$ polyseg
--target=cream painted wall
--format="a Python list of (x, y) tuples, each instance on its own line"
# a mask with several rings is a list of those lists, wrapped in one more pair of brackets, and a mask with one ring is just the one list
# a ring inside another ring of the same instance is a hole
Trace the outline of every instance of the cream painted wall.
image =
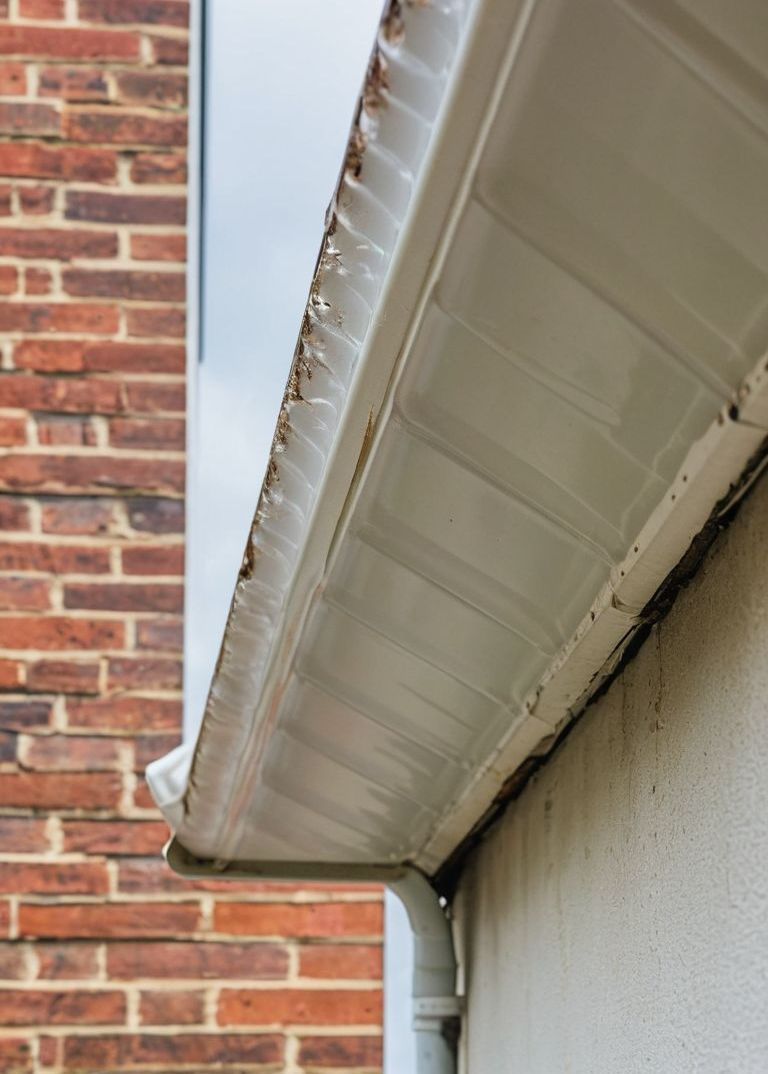
[(588, 711), (560, 750), (487, 837), (466, 868), (456, 907), (469, 987), (463, 1068), (471, 1074), (627, 1074), (631, 1073), (762, 1074), (768, 1071), (768, 483), (764, 481), (714, 548), (697, 577), (608, 694)]

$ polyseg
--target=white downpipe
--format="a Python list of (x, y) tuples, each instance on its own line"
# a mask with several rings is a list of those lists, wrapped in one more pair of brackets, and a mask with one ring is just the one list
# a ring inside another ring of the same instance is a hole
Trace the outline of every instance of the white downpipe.
[(401, 900), (406, 910), (414, 936), (413, 1003), (413, 1026), (416, 1037), (416, 1074), (455, 1074), (457, 1034), (460, 1006), (456, 991), (456, 961), (450, 924), (436, 893), (422, 874), (409, 867), (402, 878), (388, 881), (388, 886)]

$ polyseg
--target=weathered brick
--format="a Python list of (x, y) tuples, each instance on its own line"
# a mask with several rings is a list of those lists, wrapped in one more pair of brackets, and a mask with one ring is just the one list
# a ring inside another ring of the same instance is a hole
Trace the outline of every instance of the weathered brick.
[(42, 736), (27, 736), (22, 741), (23, 757), (26, 769), (38, 770), (80, 772), (113, 771), (119, 767), (121, 754), (120, 750), (121, 742), (113, 737), (53, 734)]
[(63, 825), (64, 847), (67, 852), (79, 852), (91, 854), (108, 854), (114, 856), (146, 855), (152, 853), (159, 853), (168, 837), (168, 826), (161, 821), (76, 820), (64, 820)]
[(118, 805), (122, 788), (121, 779), (117, 774), (47, 773), (0, 773), (0, 799), (6, 806), (18, 808), (51, 809), (85, 808), (89, 809), (114, 808)]
[(162, 493), (183, 492), (186, 476), (183, 462), (172, 459), (133, 458), (128, 456), (68, 455), (15, 455), (0, 456), (0, 488), (13, 491), (67, 492), (71, 491), (99, 493), (106, 487), (128, 491), (146, 492), (157, 491)]
[(5, 853), (45, 853), (51, 848), (45, 818), (10, 816), (0, 816), (0, 843)]
[(41, 693), (94, 694), (99, 690), (99, 664), (94, 662), (51, 660), (38, 660), (28, 665), (26, 673), (26, 686), (28, 691)]
[(97, 444), (98, 438), (96, 426), (92, 418), (83, 416), (46, 415), (36, 419), (38, 445), (67, 446), (93, 446)]
[(127, 505), (130, 524), (133, 529), (138, 532), (157, 534), (171, 534), (182, 533), (184, 529), (184, 502), (180, 500), (135, 497)]
[(50, 583), (44, 580), (32, 578), (0, 577), (0, 611), (21, 611), (44, 610), (50, 606)]
[(94, 191), (68, 191), (66, 198), (66, 219), (107, 223), (128, 223), (160, 225), (181, 225), (185, 223), (186, 205), (184, 197), (165, 195), (123, 194)]
[(19, 62), (1, 62), (0, 67), (0, 93), (9, 96), (22, 96), (26, 93), (27, 81), (27, 72), (24, 64)]
[[(187, 79), (185, 74), (165, 72), (155, 69), (145, 70), (130, 70), (118, 72), (115, 77), (117, 89), (117, 101), (124, 105), (136, 105), (149, 108), (166, 109), (180, 109), (187, 105)], [(172, 137), (154, 142), (154, 144), (171, 145), (180, 144)], [(178, 129), (174, 126), (170, 130), (175, 136)]]
[(181, 704), (179, 700), (138, 697), (123, 697), (107, 699), (69, 699), (66, 704), (69, 728), (105, 731), (129, 732), (142, 731), (175, 731), (181, 724)]
[(2, 699), (0, 703), (0, 728), (7, 731), (23, 732), (29, 730), (40, 730), (47, 729), (50, 725), (51, 720), (52, 706), (50, 701), (25, 699), (21, 700), (12, 700)]
[(124, 1022), (126, 1010), (124, 994), (118, 991), (70, 990), (14, 990), (8, 988), (0, 990), (0, 1005), (4, 1026), (72, 1025), (112, 1025)]
[(14, 690), (21, 686), (24, 681), (24, 665), (19, 661), (0, 658), (0, 690)]
[(301, 947), (299, 954), (299, 976), (304, 977), (333, 980), (348, 979), (360, 979), (381, 980), (383, 968), (382, 963), (383, 951), (381, 945), (329, 944), (313, 944)]
[(147, 450), (183, 451), (185, 446), (185, 421), (178, 419), (145, 419), (117, 418), (109, 422), (109, 442), (113, 447)]
[(181, 153), (171, 154), (167, 153), (163, 154), (146, 152), (136, 154), (131, 169), (131, 179), (137, 184), (159, 184), (180, 185), (186, 183), (187, 177), (187, 167), (186, 156)]
[(83, 332), (109, 336), (117, 331), (119, 324), (119, 309), (113, 305), (89, 303), (46, 303), (8, 302), (0, 306), (0, 330), (14, 332), (44, 333), (57, 331), (74, 333)]
[(55, 189), (50, 186), (35, 185), (33, 186), (23, 186), (19, 188), (19, 202), (22, 213), (26, 215), (45, 215), (53, 212)]
[(240, 1025), (265, 1026), (279, 1024), (308, 1025), (368, 1025), (380, 1023), (382, 1015), (382, 995), (379, 989), (356, 990), (352, 989), (337, 990), (294, 988), (262, 990), (225, 988), (220, 992), (217, 1019), (221, 1026)]
[(214, 931), (237, 935), (308, 938), (379, 936), (382, 929), (382, 904), (378, 901), (361, 903), (332, 902), (312, 904), (286, 904), (276, 903), (258, 904), (235, 902), (217, 904), (214, 914)]
[(167, 271), (163, 272), (89, 269), (68, 269), (63, 272), (62, 281), (65, 292), (77, 297), (110, 297), (132, 300), (182, 302), (185, 296), (185, 274)]
[(68, 609), (84, 609), (106, 611), (168, 612), (175, 613), (183, 611), (183, 586), (163, 583), (144, 584), (138, 583), (82, 583), (74, 583), (63, 586), (63, 606)]
[(115, 506), (113, 501), (91, 498), (85, 499), (72, 497), (43, 503), (42, 512), (42, 528), (44, 533), (74, 535), (100, 535), (109, 533), (115, 522)]
[(26, 419), (19, 417), (7, 417), (0, 415), (0, 446), (16, 446), (25, 444), (27, 439), (26, 430)]
[(158, 546), (136, 546), (124, 548), (122, 552), (122, 565), (124, 573), (130, 575), (182, 575), (184, 571), (184, 549), (182, 545), (160, 545)]
[[(0, 893), (5, 894), (30, 893), (37, 895), (94, 895), (105, 894), (108, 890), (108, 876), (105, 864), (92, 862), (67, 863), (59, 862), (52, 863), (0, 862)], [(0, 1010), (3, 1003), (0, 999)]]
[(2, 942), (0, 946), (0, 981), (15, 980), (23, 980), (28, 974), (26, 953), (23, 944)]
[(80, 938), (84, 939), (105, 938), (161, 938), (170, 935), (195, 933), (200, 923), (200, 911), (196, 903), (163, 903), (157, 902), (120, 904), (116, 903), (28, 904), (22, 902), (19, 908), (19, 934), (26, 938)]
[(180, 659), (137, 657), (139, 658), (110, 658), (108, 662), (107, 689), (118, 689), (171, 690), (180, 689), (182, 685), (182, 669)]
[(29, 505), (18, 499), (0, 495), (0, 532), (15, 531), (27, 531), (30, 527)]
[(31, 58), (73, 60), (81, 59), (138, 61), (140, 54), (140, 38), (137, 33), (118, 30), (100, 30), (72, 28), (56, 28), (15, 25), (1, 25), (0, 30), (0, 54), (22, 56)]
[(0, 175), (27, 178), (42, 178), (102, 183), (113, 181), (116, 177), (117, 165), (117, 155), (115, 150), (89, 147), (52, 146), (31, 142), (9, 142), (0, 145)]
[(117, 236), (115, 232), (78, 229), (44, 228), (24, 228), (2, 227), (0, 231), (0, 255), (8, 257), (67, 260), (77, 257), (96, 258), (114, 258), (117, 254)]
[(99, 67), (77, 66), (70, 67), (58, 65), (40, 69), (38, 80), (38, 95), (43, 96), (53, 96), (71, 102), (107, 102), (109, 98), (109, 88), (104, 69)]
[(181, 619), (143, 620), (137, 624), (136, 648), (144, 650), (180, 651), (183, 645), (183, 624)]
[(238, 1070), (247, 1065), (248, 1069), (264, 1066), (271, 1070), (279, 1068), (284, 1059), (284, 1041), (282, 1035), (209, 1033), (211, 1034), (150, 1034), (90, 1035), (86, 1037), (66, 1037), (64, 1043), (64, 1059), (67, 1068), (81, 1071), (130, 1070), (136, 1067), (174, 1069), (179, 1065), (200, 1069), (201, 1065), (210, 1065), (214, 1070), (224, 1064)]
[[(0, 101), (0, 127), (5, 135), (50, 136), (59, 134), (61, 129), (61, 115), (52, 105), (36, 103)], [(0, 26), (0, 47), (2, 47), (3, 28)]]
[(130, 242), (131, 257), (135, 260), (162, 261), (181, 263), (186, 262), (186, 237), (182, 235), (138, 233), (132, 235)]
[(188, 63), (189, 51), (188, 42), (184, 39), (176, 37), (150, 36), (149, 40), (152, 48), (153, 60), (156, 64), (180, 66), (184, 66)]
[(13, 294), (18, 290), (19, 280), (19, 273), (15, 266), (0, 266), (0, 294), (7, 295)]
[(42, 942), (34, 945), (33, 949), (37, 965), (36, 978), (50, 980), (85, 980), (98, 977), (99, 971), (98, 949), (96, 944), (80, 942), (68, 943)]
[(183, 383), (145, 383), (132, 381), (125, 384), (126, 408), (139, 413), (168, 412), (177, 413), (184, 413), (186, 404), (186, 391)]
[(94, 619), (78, 619), (65, 616), (32, 617), (4, 616), (0, 618), (0, 648), (23, 651), (27, 649), (56, 650), (111, 650), (123, 648), (125, 639), (124, 625), (120, 620)]
[(36, 267), (26, 267), (24, 271), (24, 288), (25, 294), (35, 295), (46, 294), (50, 293), (52, 289), (53, 278), (51, 272), (47, 269)]
[(42, 373), (73, 372), (141, 372), (181, 374), (185, 369), (185, 347), (175, 344), (114, 342), (110, 341), (93, 342), (88, 340), (33, 339), (19, 341), (14, 350), (14, 364), (17, 369), (26, 369)]
[(313, 1071), (325, 1068), (338, 1069), (359, 1068), (375, 1071), (381, 1070), (383, 1057), (381, 1036), (354, 1037), (346, 1035), (342, 1037), (316, 1036), (301, 1037), (298, 1060), (301, 1065)]
[(288, 970), (288, 954), (284, 948), (268, 944), (185, 942), (165, 942), (110, 944), (107, 949), (107, 970), (109, 977), (119, 980), (136, 978), (225, 979), (280, 980), (286, 977)]
[(31, 1040), (14, 1037), (0, 1038), (0, 1068), (7, 1074), (30, 1074), (33, 1070), (33, 1055)]
[(129, 309), (126, 314), (127, 331), (130, 336), (141, 338), (157, 336), (175, 338), (184, 338), (186, 331), (186, 319), (183, 311), (178, 309), (163, 307)]
[(134, 23), (171, 26), (182, 29), (187, 28), (189, 21), (189, 0), (80, 0), (79, 11), (81, 20), (100, 23), (129, 24)]
[(64, 0), (19, 0), (19, 13), (24, 18), (45, 20), (50, 21), (64, 19)]
[(0, 544), (0, 571), (45, 571), (53, 574), (72, 573), (102, 574), (108, 571), (110, 566), (109, 552), (106, 548), (83, 545), (58, 544), (39, 541), (16, 541), (2, 540)]
[(159, 991), (145, 990), (140, 993), (139, 1012), (140, 1025), (186, 1025), (204, 1022), (204, 993), (200, 991)]

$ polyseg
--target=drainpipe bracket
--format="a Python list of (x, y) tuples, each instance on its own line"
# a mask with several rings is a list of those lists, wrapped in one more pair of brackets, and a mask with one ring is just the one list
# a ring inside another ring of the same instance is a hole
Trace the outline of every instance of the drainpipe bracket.
[(435, 1028), (436, 1023), (441, 1024), (449, 1020), (461, 1018), (463, 1005), (460, 996), (436, 996), (434, 997), (419, 997), (413, 999), (413, 1026), (415, 1030), (427, 1030)]

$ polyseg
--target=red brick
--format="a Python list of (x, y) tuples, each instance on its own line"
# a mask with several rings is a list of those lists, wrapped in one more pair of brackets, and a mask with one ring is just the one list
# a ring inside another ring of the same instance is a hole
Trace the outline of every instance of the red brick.
[(14, 62), (4, 62), (0, 64), (0, 94), (11, 96), (23, 96), (26, 92), (27, 78), (25, 64)]
[(0, 1038), (0, 1069), (6, 1074), (30, 1074), (33, 1070), (33, 1061), (32, 1046), (29, 1040), (17, 1038)]
[(186, 40), (176, 37), (150, 36), (149, 40), (152, 47), (153, 59), (156, 64), (182, 66), (188, 64), (188, 44)]
[(24, 289), (26, 294), (36, 295), (43, 294), (48, 294), (52, 289), (52, 275), (49, 270), (35, 267), (27, 267), (24, 272), (25, 284)]
[(52, 650), (73, 650), (86, 649), (106, 650), (123, 648), (125, 639), (123, 622), (111, 620), (76, 619), (64, 616), (32, 617), (17, 617), (5, 616), (0, 618), (0, 648), (15, 650), (35, 649)]
[(141, 1025), (186, 1025), (204, 1022), (204, 993), (197, 991), (142, 991), (140, 995), (139, 1018)]
[(100, 736), (54, 735), (28, 737), (23, 740), (23, 756), (25, 768), (38, 770), (80, 772), (113, 771), (119, 767), (121, 741), (112, 737)]
[(13, 188), (8, 184), (0, 184), (0, 216), (9, 216), (13, 213), (12, 198)]
[(182, 263), (186, 262), (186, 239), (185, 235), (151, 234), (138, 233), (131, 236), (131, 257), (135, 260), (164, 261)]
[(113, 297), (131, 300), (183, 302), (185, 295), (185, 277), (183, 273), (116, 270), (86, 269), (66, 269), (62, 277), (64, 292), (79, 297)]
[(55, 192), (52, 186), (23, 186), (19, 188), (19, 200), (22, 213), (29, 215), (46, 215), (52, 212), (54, 205), (54, 196)]
[[(176, 733), (158, 733), (135, 736), (132, 740), (134, 751), (134, 772), (143, 772), (148, 764), (174, 749), (180, 744), (180, 735)], [(164, 875), (175, 876), (162, 858), (151, 858), (160, 866)], [(179, 890), (189, 890), (189, 882), (187, 884)], [(156, 890), (162, 890), (159, 885)]]
[(144, 650), (181, 651), (183, 644), (183, 624), (181, 619), (173, 620), (147, 620), (137, 623), (137, 629), (136, 648)]
[(184, 546), (178, 545), (144, 546), (126, 548), (122, 549), (122, 566), (125, 573), (131, 575), (182, 575), (184, 571)]
[(122, 788), (120, 777), (116, 774), (46, 773), (23, 773), (0, 773), (0, 800), (4, 805), (19, 808), (50, 809), (85, 808), (89, 809), (114, 808), (118, 805)]
[(21, 531), (29, 531), (30, 525), (29, 508), (25, 503), (15, 498), (0, 496), (0, 532)]
[(48, 582), (40, 579), (24, 578), (0, 577), (0, 611), (17, 611), (46, 610), (50, 605), (50, 587)]
[(22, 684), (23, 680), (23, 664), (16, 660), (8, 660), (0, 658), (0, 690), (13, 690)]
[(18, 270), (13, 266), (5, 266), (0, 266), (0, 294), (7, 295), (14, 294), (18, 288), (18, 281), (19, 277)]
[(273, 945), (262, 944), (186, 942), (182, 941), (107, 945), (107, 973), (110, 978), (129, 980), (135, 978), (160, 979), (170, 978), (185, 979), (228, 979), (276, 980), (284, 979), (288, 971), (288, 956), (285, 949)]
[(28, 666), (26, 676), (26, 683), (28, 691), (42, 693), (49, 692), (82, 694), (98, 693), (99, 667), (97, 663), (54, 660), (38, 660)]
[(382, 1015), (382, 995), (380, 990), (277, 989), (263, 990), (224, 988), (220, 993), (217, 1017), (218, 1023), (223, 1026), (238, 1025), (256, 1025), (265, 1026), (277, 1024), (310, 1025), (355, 1025), (380, 1023)]
[(10, 915), (9, 904), (6, 902), (0, 902), (0, 936), (8, 936), (10, 924)]
[(299, 976), (331, 980), (352, 979), (380, 980), (382, 975), (382, 945), (357, 945), (347, 944), (341, 945), (320, 944), (301, 947), (299, 954)]
[(110, 532), (115, 520), (115, 510), (112, 500), (69, 498), (42, 504), (42, 528), (45, 533), (76, 535), (102, 535)]
[(137, 782), (134, 792), (133, 797), (134, 804), (136, 808), (145, 809), (157, 809), (154, 799), (145, 779), (140, 778)]
[(68, 722), (69, 727), (103, 731), (131, 732), (138, 731), (175, 731), (181, 724), (181, 703), (177, 700), (136, 697), (125, 698), (69, 700), (67, 704)]
[(79, 852), (91, 854), (108, 854), (114, 856), (144, 855), (154, 853), (159, 854), (168, 837), (168, 826), (161, 821), (73, 820), (64, 820), (63, 824), (64, 846), (66, 852)]
[[(185, 74), (170, 73), (155, 69), (133, 70), (118, 72), (115, 77), (117, 89), (116, 99), (120, 104), (133, 105), (157, 109), (180, 109), (187, 105), (187, 79)], [(158, 140), (161, 145), (179, 144), (175, 136)], [(176, 128), (172, 127), (171, 132), (176, 134)]]
[(117, 255), (117, 236), (115, 232), (75, 229), (70, 230), (49, 228), (8, 228), (0, 228), (0, 255), (8, 257), (68, 260), (74, 257), (101, 258), (111, 258)]
[(66, 1037), (64, 1041), (64, 1060), (66, 1069), (103, 1072), (146, 1067), (176, 1070), (178, 1065), (189, 1065), (198, 1072), (204, 1064), (218, 1070), (222, 1064), (239, 1072), (242, 1067), (269, 1066), (270, 1070), (281, 1066), (284, 1056), (284, 1041), (281, 1035), (229, 1034), (217, 1032), (209, 1034), (128, 1034), (73, 1037)]
[(268, 904), (224, 903), (216, 905), (214, 913), (214, 931), (238, 935), (314, 938), (380, 936), (382, 929), (382, 906), (380, 902), (364, 903)]
[(170, 26), (185, 29), (189, 22), (189, 5), (187, 0), (80, 0), (79, 11), (80, 17), (83, 21), (124, 24), (139, 23)]
[[(125, 146), (142, 146), (155, 145), (162, 146), (185, 145), (187, 140), (187, 121), (185, 117), (148, 115), (140, 112), (116, 111), (112, 108), (101, 111), (70, 111), (64, 117), (64, 136), (71, 141), (91, 144), (96, 143)], [(48, 133), (31, 129), (28, 133)], [(41, 109), (47, 106), (36, 106)]]
[(118, 611), (181, 612), (183, 608), (183, 586), (169, 584), (91, 583), (73, 583), (64, 586), (63, 597), (64, 607), (68, 609), (76, 608), (105, 611), (114, 610)]
[(57, 1067), (61, 1065), (62, 1043), (60, 1038), (44, 1035), (38, 1037), (39, 1049), (39, 1063), (44, 1067)]
[(48, 60), (55, 58), (65, 60), (92, 59), (103, 61), (114, 59), (119, 60), (138, 61), (140, 53), (140, 38), (138, 34), (124, 31), (38, 27), (15, 25), (0, 26), (0, 54), (23, 56)]
[(14, 731), (43, 730), (49, 727), (51, 720), (51, 703), (47, 701), (26, 699), (24, 700), (0, 700), (0, 728)]
[(105, 863), (54, 863), (0, 862), (0, 893), (6, 894), (29, 893), (36, 895), (93, 895), (106, 894), (108, 890), (108, 877)]
[(174, 196), (138, 194), (121, 194), (96, 191), (68, 191), (66, 197), (66, 219), (107, 223), (129, 223), (159, 225), (184, 225), (186, 217), (186, 205), (184, 197)]
[(96, 446), (98, 437), (95, 424), (90, 417), (65, 417), (58, 415), (50, 415), (36, 419), (38, 445), (69, 446)]
[(126, 314), (128, 334), (135, 337), (162, 336), (174, 338), (184, 338), (186, 330), (186, 319), (182, 310), (161, 308), (129, 309)]
[(45, 819), (39, 818), (1, 816), (0, 821), (0, 842), (4, 853), (45, 853), (50, 849), (46, 823)]
[(161, 184), (180, 185), (187, 182), (187, 165), (186, 158), (183, 154), (137, 153), (131, 168), (131, 179), (138, 184)]
[(180, 660), (140, 657), (135, 659), (111, 658), (108, 662), (107, 688), (111, 690), (116, 689), (173, 690), (182, 688), (182, 669)]
[(123, 1023), (125, 1019), (125, 996), (118, 991), (73, 990), (63, 991), (44, 991), (3, 989), (0, 993), (0, 1004), (4, 1026), (72, 1025), (110, 1025)]
[[(125, 384), (126, 408), (139, 413), (166, 412), (185, 413), (186, 395), (184, 383), (145, 383), (132, 381)], [(129, 311), (129, 321), (130, 313), (139, 311)]]
[(21, 302), (0, 304), (0, 330), (21, 332), (40, 333), (57, 331), (74, 333), (81, 332), (92, 333), (96, 335), (110, 335), (117, 331), (119, 324), (119, 313), (117, 307), (105, 304), (63, 303), (51, 303), (45, 304)]
[(34, 541), (0, 541), (0, 571), (43, 571), (54, 573), (100, 574), (108, 571), (110, 564), (109, 553), (106, 548), (76, 545), (57, 544)]
[(160, 938), (170, 935), (195, 933), (199, 924), (199, 907), (195, 904), (169, 903), (154, 903), (106, 904), (93, 903), (36, 905), (22, 903), (19, 908), (19, 932), (22, 937), (103, 939)]
[[(52, 106), (47, 104), (20, 102), (0, 102), (0, 127), (6, 136), (13, 135), (42, 136), (59, 135), (61, 128), (61, 114)], [(0, 48), (4, 29), (0, 26)]]
[(15, 764), (17, 757), (17, 735), (11, 732), (0, 730), (0, 763), (11, 764)]
[(64, 0), (20, 0), (19, 5), (19, 13), (23, 18), (47, 20), (60, 20), (64, 18)]
[(171, 459), (91, 456), (41, 455), (8, 455), (4, 457), (0, 454), (0, 488), (15, 491), (41, 491), (50, 493), (71, 491), (98, 493), (106, 487), (123, 490), (170, 492), (184, 492), (185, 470), (183, 462)]
[(109, 442), (111, 446), (119, 448), (133, 448), (143, 450), (183, 451), (185, 446), (185, 424), (184, 420), (140, 419), (129, 419), (117, 418), (109, 422)]
[(131, 526), (135, 531), (156, 534), (169, 534), (184, 533), (184, 501), (155, 498), (149, 499), (138, 497), (130, 500), (127, 506)]
[(383, 1058), (381, 1036), (353, 1037), (336, 1037), (320, 1036), (318, 1037), (302, 1037), (300, 1044), (298, 1062), (303, 1066), (315, 1070), (325, 1068), (339, 1069), (356, 1068), (377, 1071), (381, 1069)]
[(39, 73), (38, 92), (39, 96), (55, 96), (71, 102), (107, 102), (109, 98), (109, 88), (103, 68), (78, 66), (73, 67), (56, 66), (43, 68)]
[(0, 415), (0, 446), (16, 446), (26, 444), (26, 421), (24, 418), (6, 417)]
[(99, 973), (98, 962), (98, 953), (96, 945), (82, 942), (68, 943), (36, 943), (33, 949), (37, 963), (37, 978), (55, 980), (85, 980), (98, 977)]
[(51, 146), (29, 142), (0, 144), (0, 175), (27, 178), (44, 178), (64, 180), (77, 180), (98, 183), (110, 182), (116, 178), (117, 156), (114, 150), (88, 147)]
[(129, 343), (117, 342), (94, 342), (86, 340), (32, 339), (19, 341), (14, 350), (14, 363), (17, 368), (46, 373), (67, 372), (120, 372), (183, 373), (185, 369), (185, 347), (175, 344)]
[(21, 980), (27, 976), (27, 961), (24, 947), (20, 944), (3, 942), (0, 946), (0, 980)]

